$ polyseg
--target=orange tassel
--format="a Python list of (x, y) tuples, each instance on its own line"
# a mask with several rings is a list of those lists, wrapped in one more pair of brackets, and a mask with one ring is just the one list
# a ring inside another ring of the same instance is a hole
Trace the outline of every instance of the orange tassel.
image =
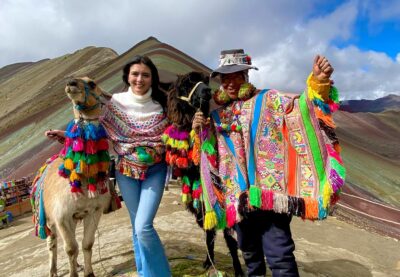
[(304, 198), (305, 206), (305, 218), (311, 220), (318, 219), (318, 201), (314, 199), (307, 197)]
[(178, 157), (180, 158), (176, 158), (175, 164), (176, 164), (178, 168), (187, 168), (188, 166), (188, 159), (185, 157)]
[(192, 160), (195, 165), (199, 165), (200, 163), (200, 145), (196, 143), (193, 146), (193, 150), (191, 150), (192, 152), (191, 157), (192, 155)]
[(326, 115), (319, 109), (315, 109), (315, 113), (317, 118), (321, 119), (326, 125), (332, 128), (336, 128), (336, 126), (333, 120), (333, 119), (332, 115)]
[(339, 143), (337, 143), (333, 145), (334, 148), (337, 153), (341, 153), (341, 145), (340, 147)]
[(101, 172), (108, 172), (109, 164), (109, 162), (99, 162), (98, 165), (98, 171)]
[(98, 171), (98, 164), (91, 164), (93, 165), (88, 165), (88, 176), (93, 177), (97, 175)]

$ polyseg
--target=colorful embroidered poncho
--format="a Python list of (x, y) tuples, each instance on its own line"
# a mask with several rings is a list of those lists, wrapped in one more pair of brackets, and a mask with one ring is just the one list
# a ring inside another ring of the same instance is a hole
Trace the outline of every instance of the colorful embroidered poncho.
[[(337, 139), (333, 130), (335, 126), (330, 114), (338, 108), (338, 91), (328, 83), (320, 85), (311, 75), (307, 81), (307, 91), (298, 98), (292, 98), (285, 96), (274, 90), (263, 90), (247, 101), (237, 101), (213, 111), (211, 115), (217, 132), (218, 154), (218, 170), (225, 189), (225, 207), (227, 225), (230, 227), (241, 220), (241, 215), (256, 209), (271, 210), (280, 213), (287, 213), (299, 216), (306, 219), (324, 219), (327, 215), (329, 205), (337, 200), (337, 196), (345, 178), (345, 170), (339, 153), (340, 149)], [(240, 130), (231, 130), (229, 126), (241, 126)]]
[(134, 95), (131, 89), (126, 92), (114, 94), (112, 98), (105, 107), (101, 120), (107, 132), (109, 139), (112, 140), (115, 150), (119, 156), (116, 167), (122, 174), (137, 179), (144, 179), (148, 167), (161, 161), (164, 153), (164, 146), (161, 140), (161, 136), (168, 125), (168, 120), (160, 104), (151, 100), (151, 89), (143, 96)]

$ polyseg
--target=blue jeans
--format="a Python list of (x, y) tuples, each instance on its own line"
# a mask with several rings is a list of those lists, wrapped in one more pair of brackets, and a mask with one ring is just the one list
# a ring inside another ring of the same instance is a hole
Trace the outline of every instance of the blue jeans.
[(116, 171), (116, 179), (126, 206), (129, 212), (133, 231), (133, 244), (135, 255), (136, 266), (139, 276), (150, 277), (167, 277), (171, 276), (169, 264), (160, 239), (156, 231), (153, 226), (153, 222), (161, 200), (163, 193), (167, 167), (165, 163), (160, 163), (150, 167), (147, 172), (145, 180), (132, 179)]
[(264, 257), (265, 256), (272, 272), (272, 277), (285, 276), (291, 276), (295, 277), (299, 276), (297, 265), (294, 254), (295, 246), (290, 229), (291, 216), (284, 214), (279, 214), (269, 211), (254, 211), (247, 214), (241, 222), (237, 223), (234, 227), (237, 234), (239, 248), (241, 249), (247, 268), (249, 277), (256, 276), (265, 276), (266, 272), (266, 267)]

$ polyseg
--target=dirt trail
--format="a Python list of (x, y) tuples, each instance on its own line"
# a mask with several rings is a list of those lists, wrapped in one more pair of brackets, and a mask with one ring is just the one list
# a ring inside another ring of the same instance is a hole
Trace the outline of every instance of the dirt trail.
[[(301, 276), (400, 276), (400, 242), (395, 239), (368, 232), (338, 220), (331, 216), (328, 220), (321, 222), (304, 222), (297, 218), (293, 219), (292, 228), (293, 235), (296, 245), (295, 253), (298, 263)], [(158, 231), (165, 246), (174, 276), (181, 276), (188, 275), (195, 276), (205, 272), (201, 267), (205, 254), (204, 234), (196, 225), (191, 215), (185, 211), (179, 203), (179, 187), (171, 185), (170, 190), (165, 192), (160, 209), (155, 220), (155, 227)], [(32, 225), (29, 215), (18, 219), (7, 228), (0, 230), (0, 276), (20, 276), (48, 276), (48, 259), (45, 241), (40, 240), (32, 235)], [(131, 229), (127, 210), (124, 208), (116, 212), (102, 217), (97, 238), (94, 247), (93, 255), (94, 269), (96, 276), (133, 276), (134, 266), (133, 255), (131, 245)], [(216, 265), (219, 270), (227, 272), (229, 276), (233, 276), (227, 249), (220, 231), (216, 244)], [(59, 276), (68, 276), (68, 262), (60, 240), (58, 247), (59, 254), (58, 267)], [(77, 230), (79, 240), (82, 236), (81, 224)], [(81, 251), (78, 260), (83, 265), (83, 256)], [(82, 271), (79, 276), (84, 276)]]

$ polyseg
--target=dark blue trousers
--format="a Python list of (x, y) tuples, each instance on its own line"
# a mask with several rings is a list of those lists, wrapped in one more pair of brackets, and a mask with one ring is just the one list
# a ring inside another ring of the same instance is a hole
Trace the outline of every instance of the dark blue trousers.
[(266, 272), (265, 256), (272, 273), (272, 277), (281, 276), (299, 276), (297, 265), (294, 254), (295, 245), (291, 235), (290, 226), (291, 216), (284, 214), (279, 214), (268, 211), (255, 211), (247, 213), (242, 221), (234, 226), (237, 233), (238, 245), (242, 252), (248, 271), (248, 276), (265, 276)]

